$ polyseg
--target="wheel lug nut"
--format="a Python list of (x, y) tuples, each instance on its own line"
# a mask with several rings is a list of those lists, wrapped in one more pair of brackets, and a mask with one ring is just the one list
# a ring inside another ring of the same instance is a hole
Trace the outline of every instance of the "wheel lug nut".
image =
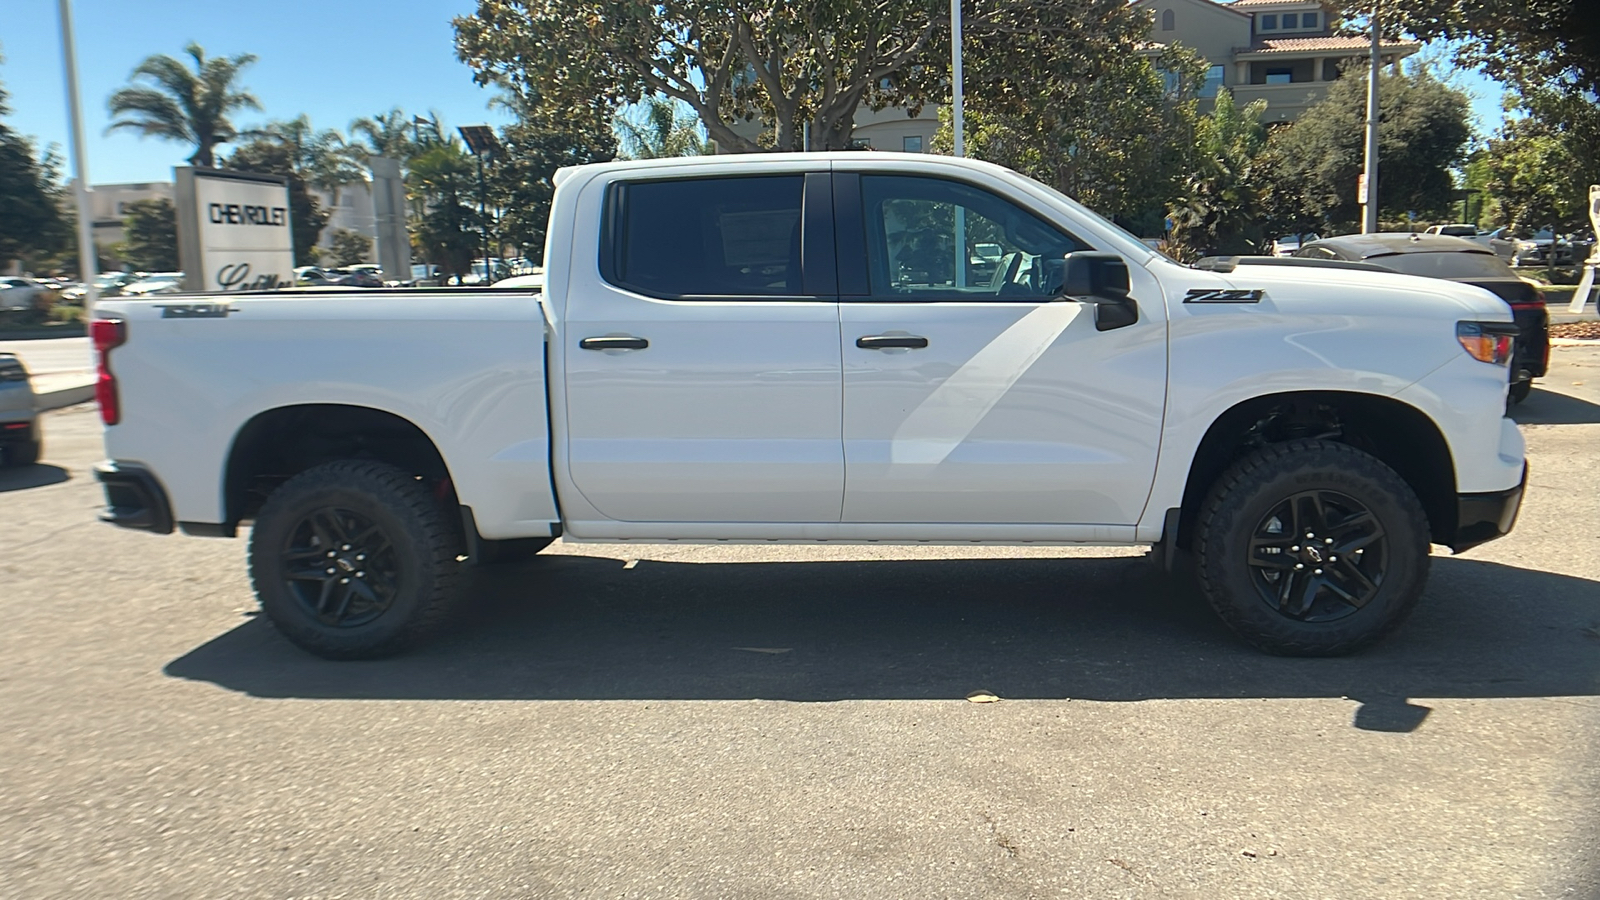
[(1329, 563), (1336, 563), (1338, 560), (1337, 556), (1329, 556)]
[(1305, 565), (1301, 563), (1297, 563), (1294, 567), (1297, 570), (1303, 570)]
[(355, 558), (358, 561), (363, 561), (367, 558), (365, 554), (357, 554)]
[(351, 545), (347, 544), (343, 544), (341, 550), (348, 551), (352, 549)]
[(356, 578), (364, 578), (364, 571), (356, 571)]
[(1319, 569), (1314, 569), (1313, 574), (1317, 575), (1321, 575), (1323, 574), (1323, 570), (1319, 568)]
[(1331, 545), (1334, 542), (1332, 538), (1325, 538), (1323, 543)]
[(1297, 545), (1294, 545), (1289, 548), (1291, 552), (1299, 552), (1301, 548)]
[(326, 571), (327, 574), (331, 575), (335, 574), (336, 570), (335, 568), (328, 568)]
[(340, 581), (341, 584), (348, 584), (350, 579), (346, 577), (347, 578), (341, 578)]
[(326, 553), (327, 557), (332, 558), (336, 556), (336, 552), (331, 550)]

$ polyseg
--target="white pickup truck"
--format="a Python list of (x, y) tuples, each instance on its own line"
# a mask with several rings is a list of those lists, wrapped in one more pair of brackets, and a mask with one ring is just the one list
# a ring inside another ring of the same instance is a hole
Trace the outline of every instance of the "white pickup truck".
[(371, 657), (410, 647), (446, 617), (463, 565), (526, 557), (551, 541), (735, 541), (1155, 545), (1160, 560), (1189, 551), (1208, 601), (1241, 637), (1270, 653), (1340, 654), (1374, 641), (1400, 623), (1424, 589), (1431, 542), (1462, 550), (1509, 531), (1526, 477), (1522, 437), (1505, 413), (1512, 328), (1509, 308), (1485, 290), (1438, 280), (1296, 261), (1199, 269), (1178, 265), (1056, 191), (993, 164), (928, 155), (841, 153), (655, 160), (564, 169), (556, 178), (543, 289), (313, 290), (105, 301), (93, 326), (108, 461), (98, 467), (115, 525), (225, 537), (250, 522), (250, 571), (264, 611), (289, 640), (325, 658)]

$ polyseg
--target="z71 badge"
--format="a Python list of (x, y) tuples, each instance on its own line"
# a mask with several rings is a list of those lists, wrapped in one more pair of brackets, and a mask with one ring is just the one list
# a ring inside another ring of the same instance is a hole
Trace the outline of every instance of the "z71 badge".
[(1193, 289), (1186, 293), (1183, 303), (1190, 303), (1250, 304), (1259, 303), (1263, 296), (1263, 290), (1223, 289)]

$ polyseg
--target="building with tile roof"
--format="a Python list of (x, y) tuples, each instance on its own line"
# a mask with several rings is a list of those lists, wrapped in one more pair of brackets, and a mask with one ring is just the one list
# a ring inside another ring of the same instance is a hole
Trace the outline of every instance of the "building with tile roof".
[[(1164, 44), (1179, 44), (1199, 53), (1211, 64), (1201, 94), (1204, 101), (1215, 97), (1220, 88), (1227, 88), (1240, 106), (1258, 99), (1267, 101), (1266, 122), (1288, 122), (1325, 97), (1329, 83), (1339, 78), (1347, 65), (1365, 63), (1370, 45), (1366, 37), (1336, 35), (1337, 7), (1314, 0), (1234, 0), (1230, 4), (1205, 0), (1136, 0), (1136, 5), (1152, 12), (1153, 22), (1147, 53), (1156, 54)], [(1381, 45), (1383, 64), (1391, 64), (1420, 50), (1416, 42), (1384, 41)]]

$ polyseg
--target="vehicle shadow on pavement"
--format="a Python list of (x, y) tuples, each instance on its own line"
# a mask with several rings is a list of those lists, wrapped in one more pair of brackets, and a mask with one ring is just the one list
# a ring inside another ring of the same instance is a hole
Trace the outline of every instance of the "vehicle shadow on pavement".
[(34, 464), (11, 469), (0, 469), (0, 493), (23, 490), (67, 482), (71, 477), (68, 470), (59, 466), (44, 464)]
[(1510, 413), (1512, 419), (1522, 425), (1543, 424), (1555, 425), (1600, 423), (1600, 405), (1577, 397), (1535, 387), (1525, 401), (1512, 407)]
[(1436, 557), (1430, 587), (1416, 615), (1391, 639), (1361, 654), (1329, 660), (1268, 657), (1236, 642), (1184, 580), (1164, 578), (1145, 558), (927, 560), (705, 564), (642, 561), (629, 570), (617, 559), (549, 554), (527, 564), (477, 571), (465, 620), (437, 641), (407, 656), (374, 662), (334, 663), (312, 658), (281, 639), (266, 622), (254, 619), (169, 663), (165, 673), (263, 697), (437, 699), (764, 699), (804, 701), (859, 699), (953, 699), (983, 688), (1006, 698), (1072, 698), (1120, 701), (1174, 698), (1348, 697), (1365, 703), (1357, 727), (1404, 731), (1416, 727), (1428, 710), (1406, 699), (1600, 694), (1600, 582), (1466, 559)]

